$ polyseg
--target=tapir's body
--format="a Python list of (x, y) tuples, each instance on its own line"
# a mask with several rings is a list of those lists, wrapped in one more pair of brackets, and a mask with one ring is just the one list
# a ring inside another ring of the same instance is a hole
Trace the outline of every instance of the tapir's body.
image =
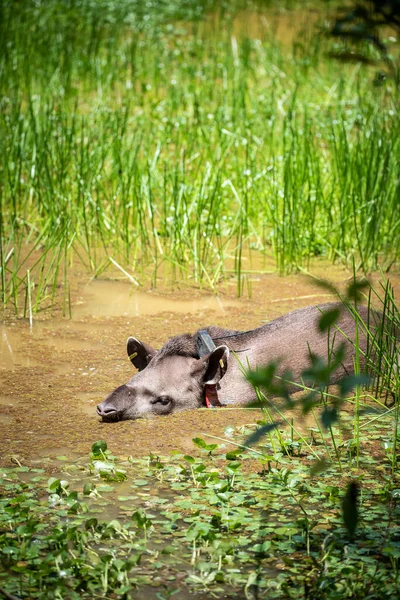
[[(171, 339), (158, 351), (134, 338), (128, 338), (128, 354), (139, 371), (126, 385), (122, 385), (109, 395), (98, 407), (98, 414), (106, 421), (132, 419), (154, 415), (162, 415), (203, 406), (206, 386), (217, 386), (220, 404), (238, 405), (255, 401), (255, 391), (243, 375), (243, 370), (263, 366), (272, 361), (280, 361), (280, 372), (288, 369), (293, 377), (292, 382), (299, 382), (300, 373), (310, 365), (310, 353), (318, 355), (326, 360), (333, 357), (340, 344), (344, 343), (346, 348), (345, 357), (331, 378), (329, 383), (336, 384), (344, 375), (354, 373), (355, 339), (358, 338), (360, 367), (364, 368), (367, 343), (364, 326), (358, 327), (357, 337), (355, 318), (349, 310), (343, 310), (337, 323), (330, 328), (329, 333), (319, 331), (318, 322), (323, 314), (342, 305), (331, 303), (297, 310), (249, 332), (232, 331), (215, 327), (205, 327), (215, 344), (216, 349), (202, 358), (198, 356), (196, 348), (197, 335), (184, 334)], [(363, 321), (367, 322), (367, 309), (361, 306), (357, 312)], [(296, 385), (291, 385), (292, 392), (296, 389)]]

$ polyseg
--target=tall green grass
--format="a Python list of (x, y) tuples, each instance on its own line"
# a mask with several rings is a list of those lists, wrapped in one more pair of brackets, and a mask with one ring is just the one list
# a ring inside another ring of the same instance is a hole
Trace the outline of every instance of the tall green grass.
[(321, 255), (332, 261), (355, 261), (364, 271), (391, 264), (399, 256), (399, 192), (400, 124), (395, 86), (389, 81), (377, 88), (372, 85), (373, 73), (364, 67), (337, 65), (325, 56), (330, 44), (316, 32), (308, 38), (299, 35), (289, 47), (275, 38), (270, 27), (258, 40), (237, 36), (234, 27), (234, 7), (256, 11), (254, 5), (243, 3), (221, 8), (217, 26), (208, 16), (212, 8), (211, 3), (184, 3), (71, 0), (67, 3), (2, 2), (0, 24), (0, 85), (2, 92), (0, 119), (0, 246), (2, 302), (20, 311), (24, 296), (31, 298), (33, 311), (54, 300), (59, 282), (67, 289), (71, 259), (75, 253), (93, 275), (101, 273), (113, 258), (141, 282), (150, 277), (155, 285), (159, 274), (167, 269), (173, 279), (192, 279), (213, 290), (224, 276), (227, 258), (234, 258), (239, 293), (243, 292), (243, 255), (253, 248), (274, 255), (279, 272), (287, 273), (308, 262), (311, 256)]

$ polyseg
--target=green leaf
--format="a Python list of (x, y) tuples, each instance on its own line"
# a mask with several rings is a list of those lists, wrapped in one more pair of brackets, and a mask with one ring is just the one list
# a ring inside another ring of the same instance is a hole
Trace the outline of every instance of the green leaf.
[(116, 532), (120, 532), (122, 530), (122, 526), (120, 522), (117, 520), (115, 519), (110, 521), (106, 524), (106, 528), (111, 529)]
[(208, 452), (211, 452), (219, 446), (216, 444), (208, 444), (201, 438), (196, 437), (192, 439), (193, 443), (198, 447)]
[(184, 460), (190, 464), (194, 464), (196, 462), (194, 457), (193, 457), (189, 455), (185, 455), (183, 458)]
[(60, 481), (58, 478), (50, 477), (48, 481), (48, 489), (53, 492), (58, 490), (60, 486)]
[(218, 499), (225, 503), (229, 501), (231, 497), (231, 495), (230, 493), (222, 492), (216, 492), (216, 497), (217, 495)]
[(9, 555), (16, 554), (18, 553), (18, 549), (14, 547), (6, 546), (0, 549), (3, 554)]
[(347, 298), (353, 302), (360, 302), (363, 298), (362, 291), (370, 286), (370, 282), (366, 279), (362, 279), (358, 280), (354, 280), (347, 288), (346, 293)]
[(90, 493), (94, 491), (96, 486), (92, 483), (90, 482), (86, 482), (83, 488), (83, 494), (86, 495), (90, 495)]
[(245, 445), (250, 446), (254, 445), (266, 435), (272, 431), (280, 425), (281, 421), (277, 421), (277, 422), (266, 424), (260, 427), (245, 440)]
[(96, 529), (98, 525), (98, 520), (95, 518), (91, 518), (85, 521), (85, 529)]
[(342, 513), (345, 526), (348, 532), (351, 539), (353, 539), (358, 522), (358, 501), (359, 483), (353, 481), (348, 484), (345, 496), (342, 503)]
[(113, 472), (115, 468), (113, 463), (106, 461), (98, 460), (94, 460), (92, 464), (95, 471), (104, 473), (107, 472)]
[(104, 453), (107, 449), (107, 443), (103, 440), (97, 440), (92, 446), (92, 453), (97, 456), (97, 455), (101, 455), (101, 453)]
[(226, 467), (227, 471), (229, 469), (233, 471), (235, 471), (239, 469), (241, 467), (242, 463), (239, 461), (232, 461), (228, 463)]
[(336, 288), (333, 284), (326, 280), (322, 279), (317, 279), (313, 278), (312, 281), (313, 284), (331, 293), (335, 296), (338, 296), (338, 292)]
[(149, 527), (152, 523), (151, 519), (147, 517), (146, 513), (141, 509), (139, 509), (133, 513), (131, 517), (133, 521), (135, 521), (137, 526), (141, 529), (145, 529)]
[(197, 521), (196, 523), (192, 524), (186, 533), (186, 538), (190, 541), (197, 539), (211, 539), (212, 535), (212, 526), (208, 523), (201, 522)]
[(236, 458), (242, 454), (244, 450), (241, 448), (237, 448), (237, 449), (230, 451), (227, 453), (226, 454), (226, 459), (230, 461), (232, 461), (236, 460)]
[(259, 553), (264, 553), (268, 551), (270, 549), (271, 545), (271, 541), (267, 540), (260, 544), (255, 544), (254, 548), (253, 546), (253, 551)]
[(321, 415), (321, 421), (325, 429), (327, 429), (338, 420), (338, 413), (336, 408), (330, 408), (326, 407), (323, 411)]
[(318, 326), (320, 331), (323, 332), (329, 329), (338, 319), (340, 315), (341, 309), (339, 308), (334, 308), (323, 314), (321, 316), (319, 319)]
[(310, 469), (310, 475), (313, 476), (317, 475), (322, 472), (328, 468), (330, 463), (324, 458), (321, 459), (314, 462)]
[(365, 387), (371, 383), (371, 379), (368, 375), (364, 374), (358, 374), (356, 375), (350, 375), (343, 378), (339, 383), (341, 396), (344, 397), (356, 387), (358, 386)]
[(136, 479), (132, 481), (133, 485), (130, 487), (143, 487), (147, 485), (149, 485), (149, 480), (143, 479)]
[(174, 546), (170, 545), (165, 545), (167, 546), (164, 546), (161, 552), (163, 554), (174, 554), (177, 550)]

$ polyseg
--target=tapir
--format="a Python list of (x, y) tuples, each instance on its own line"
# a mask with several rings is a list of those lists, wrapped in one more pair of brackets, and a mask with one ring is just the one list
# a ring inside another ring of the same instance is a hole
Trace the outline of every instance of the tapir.
[[(183, 334), (169, 339), (159, 351), (133, 337), (129, 337), (127, 344), (128, 355), (138, 371), (127, 383), (117, 388), (102, 402), (97, 406), (97, 412), (103, 421), (115, 421), (170, 414), (175, 412), (206, 406), (207, 390), (212, 390), (219, 404), (232, 406), (249, 403), (256, 399), (256, 392), (243, 373), (247, 368), (255, 369), (272, 361), (279, 362), (281, 373), (288, 369), (292, 376), (289, 391), (299, 390), (300, 375), (310, 364), (310, 354), (318, 355), (326, 361), (333, 356), (341, 343), (345, 345), (345, 356), (328, 383), (335, 384), (344, 376), (354, 373), (355, 339), (358, 343), (360, 368), (364, 369), (367, 346), (367, 336), (362, 323), (367, 322), (368, 314), (367, 308), (360, 306), (357, 311), (360, 319), (350, 310), (337, 303), (329, 303), (297, 310), (250, 331), (233, 331), (213, 326), (204, 328), (215, 344), (215, 349), (203, 356), (199, 356), (196, 343), (198, 335)], [(323, 313), (341, 307), (339, 320), (324, 333), (319, 330), (318, 324)], [(361, 324), (356, 335), (356, 320)]]

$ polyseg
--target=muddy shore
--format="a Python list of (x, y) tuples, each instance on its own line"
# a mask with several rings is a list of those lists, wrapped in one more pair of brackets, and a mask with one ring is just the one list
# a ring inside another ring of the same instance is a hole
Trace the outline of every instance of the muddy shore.
[[(125, 343), (128, 336), (132, 335), (159, 348), (170, 336), (185, 332), (193, 332), (202, 326), (213, 324), (236, 329), (250, 329), (297, 308), (328, 301), (333, 299), (309, 277), (298, 275), (282, 278), (275, 274), (256, 275), (252, 281), (252, 298), (236, 298), (236, 283), (226, 286), (218, 298), (200, 290), (189, 289), (168, 293), (162, 292), (133, 293), (129, 285), (111, 280), (88, 283), (82, 281), (74, 300), (73, 320), (65, 319), (57, 313), (51, 318), (34, 319), (32, 330), (26, 320), (9, 319), (1, 325), (0, 368), (0, 464), (9, 465), (16, 460), (28, 466), (59, 455), (76, 456), (87, 455), (94, 441), (104, 438), (115, 454), (122, 456), (142, 456), (151, 453), (165, 455), (174, 450), (188, 452), (192, 447), (191, 438), (207, 434), (223, 437), (225, 428), (229, 425), (236, 427), (255, 422), (260, 416), (259, 411), (224, 409), (191, 411), (160, 418), (107, 424), (101, 422), (96, 414), (96, 406), (111, 390), (130, 379), (134, 370), (126, 355)], [(341, 267), (327, 269), (321, 265), (312, 271), (317, 277), (328, 277), (343, 290), (352, 275)], [(392, 275), (391, 280), (398, 298), (400, 290), (400, 275)], [(373, 277), (373, 284), (378, 287), (379, 278)]]

